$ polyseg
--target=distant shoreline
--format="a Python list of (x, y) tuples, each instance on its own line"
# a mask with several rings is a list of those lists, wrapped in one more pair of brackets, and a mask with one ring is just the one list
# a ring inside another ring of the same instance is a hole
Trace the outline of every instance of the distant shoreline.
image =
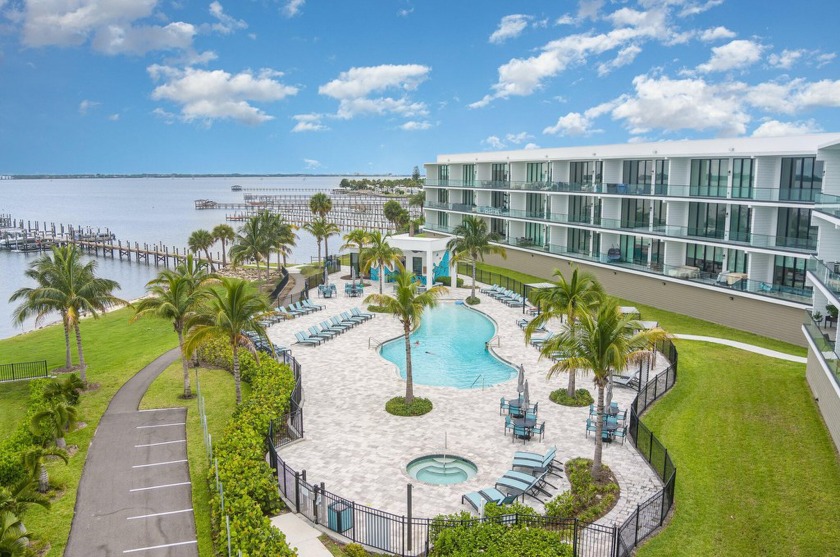
[(385, 174), (339, 173), (333, 174), (284, 173), (268, 174), (217, 174), (213, 173), (205, 174), (171, 173), (142, 173), (138, 174), (59, 174), (53, 175), (43, 174), (21, 175), (4, 175), (2, 180), (37, 179), (90, 179), (105, 178), (109, 179), (116, 178), (243, 178), (264, 177), (271, 178), (294, 177), (354, 177), (359, 178), (374, 177), (407, 178), (411, 175)]

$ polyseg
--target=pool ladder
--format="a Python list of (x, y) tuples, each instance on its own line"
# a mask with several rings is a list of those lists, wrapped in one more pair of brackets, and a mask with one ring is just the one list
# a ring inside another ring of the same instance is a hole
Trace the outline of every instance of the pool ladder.
[(470, 386), (471, 389), (474, 385), (475, 386), (479, 379), (482, 379), (482, 392), (485, 388), (485, 383), (483, 379), (483, 374), (476, 377), (476, 378)]
[[(369, 349), (373, 348), (373, 349), (377, 348), (385, 342), (386, 341), (380, 341), (374, 337), (369, 337), (368, 343), (368, 347)], [(372, 342), (376, 343), (372, 347)]]
[(496, 335), (493, 337), (485, 343), (485, 348), (488, 349), (493, 342), (496, 341), (496, 346), (500, 348), (500, 343), (501, 339), (500, 335)]

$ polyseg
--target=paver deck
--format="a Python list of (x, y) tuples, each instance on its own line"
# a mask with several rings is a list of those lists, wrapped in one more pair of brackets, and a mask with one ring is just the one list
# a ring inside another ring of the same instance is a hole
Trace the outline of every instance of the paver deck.
[[(327, 309), (270, 327), (269, 336), (278, 344), (293, 346), (295, 356), (301, 364), (304, 395), (305, 439), (282, 448), (280, 456), (297, 471), (306, 470), (309, 483), (325, 482), (329, 491), (362, 504), (399, 515), (406, 514), (406, 484), (413, 483), (413, 516), (428, 517), (470, 509), (461, 503), (461, 494), (490, 486), (510, 468), (515, 450), (543, 452), (555, 445), (561, 462), (576, 457), (593, 457), (594, 437), (584, 435), (588, 408), (571, 408), (553, 404), (548, 398), (550, 392), (566, 385), (568, 377), (545, 378), (550, 362), (540, 360), (538, 351), (524, 344), (524, 334), (514, 322), (522, 316), (521, 309), (511, 308), (484, 295), (478, 309), (496, 322), (500, 343), (493, 348), (499, 356), (516, 365), (524, 364), (532, 402), (540, 402), (539, 420), (547, 422), (544, 441), (516, 442), (503, 434), (504, 419), (499, 413), (499, 398), (516, 393), (516, 376), (504, 383), (472, 389), (461, 389), (415, 385), (415, 395), (432, 399), (435, 409), (423, 417), (404, 418), (390, 415), (383, 409), (388, 399), (405, 394), (405, 384), (394, 365), (380, 357), (373, 346), (402, 334), (398, 320), (383, 314), (318, 347), (294, 346), (294, 333), (350, 308), (362, 305), (362, 298), (343, 297), (343, 281), (336, 280), (339, 296), (332, 299), (315, 299)], [(630, 443), (604, 443), (603, 460), (613, 470), (621, 486), (621, 498), (617, 506), (600, 522), (607, 524), (624, 520), (638, 505), (662, 487), (659, 479)], [(420, 455), (450, 453), (470, 459), (479, 467), (477, 475), (464, 483), (447, 486), (427, 485), (406, 475), (406, 464)], [(634, 390), (615, 388), (614, 399), (624, 409), (636, 394)], [(448, 300), (462, 299), (469, 295), (469, 288), (449, 288)], [(576, 383), (595, 392), (591, 379), (580, 375)], [(569, 489), (566, 479), (555, 479), (558, 490)], [(668, 364), (660, 356), (657, 365), (661, 368)], [(377, 289), (374, 285), (365, 289), (367, 295)], [(525, 500), (541, 509), (532, 498)]]

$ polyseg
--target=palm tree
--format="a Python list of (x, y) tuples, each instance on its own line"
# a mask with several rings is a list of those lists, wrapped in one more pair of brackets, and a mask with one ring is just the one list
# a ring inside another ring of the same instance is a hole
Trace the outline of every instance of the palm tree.
[(403, 266), (400, 259), (402, 251), (390, 245), (388, 241), (390, 234), (382, 235), (381, 231), (374, 231), (369, 234), (367, 240), (369, 245), (360, 252), (360, 261), (364, 261), (362, 269), (362, 273), (369, 273), (372, 266), (375, 263), (379, 270), (379, 295), (383, 294), (384, 277), (386, 266), (394, 265), (403, 270)]
[(211, 271), (215, 271), (212, 259), (209, 252), (209, 249), (215, 241), (213, 234), (205, 229), (200, 229), (193, 231), (188, 240), (188, 248), (194, 253), (198, 253), (199, 251), (203, 251), (207, 260), (209, 263)]
[(139, 301), (135, 308), (135, 321), (146, 314), (169, 320), (173, 324), (173, 328), (178, 337), (183, 374), (184, 398), (188, 399), (192, 397), (187, 357), (184, 347), (184, 332), (187, 319), (193, 314), (200, 303), (206, 296), (206, 291), (202, 287), (202, 282), (194, 283), (194, 277), (180, 273), (176, 267), (175, 271), (164, 270), (158, 276), (147, 284), (147, 291), (150, 295)]
[(340, 234), (341, 231), (337, 224), (330, 222), (325, 222), (323, 226), (324, 239), (325, 253), (325, 259), (329, 259), (328, 245), (328, 241), (329, 237), (334, 236)]
[(412, 273), (405, 270), (403, 270), (395, 276), (395, 291), (394, 296), (379, 294), (372, 294), (365, 298), (365, 303), (373, 303), (382, 307), (385, 313), (389, 313), (398, 318), (403, 326), (406, 356), (406, 385), (405, 404), (409, 406), (414, 402), (410, 332), (420, 325), (421, 317), (426, 308), (436, 307), (438, 298), (448, 291), (444, 286), (435, 286), (422, 293), (417, 292), (418, 285)]
[[(422, 218), (424, 203), (425, 205), (425, 192), (426, 191), (422, 190), (410, 196), (408, 202), (409, 207), (420, 207), (421, 218)], [(410, 224), (409, 235), (414, 237), (415, 231), (415, 219), (411, 219)]]
[[(556, 279), (554, 287), (538, 290), (533, 293), (532, 300), (539, 305), (541, 312), (527, 326), (525, 330), (525, 338), (526, 344), (530, 342), (532, 334), (553, 319), (559, 319), (565, 322), (568, 327), (574, 327), (579, 313), (592, 310), (599, 304), (604, 292), (602, 287), (593, 274), (586, 272), (580, 272), (578, 268), (574, 266), (571, 278), (568, 282), (559, 269), (555, 269), (554, 275)], [(569, 397), (575, 397), (575, 388), (576, 370), (571, 369), (569, 373), (569, 379), (567, 393)], [(551, 342), (543, 344), (540, 357), (551, 357), (556, 351)]]
[(74, 406), (78, 404), (79, 394), (86, 387), (76, 374), (70, 374), (62, 380), (52, 381), (44, 387), (43, 396), (48, 403), (57, 402), (62, 402)]
[[(274, 247), (282, 258), (282, 266), (286, 268), (287, 258), (292, 252), (292, 248), (296, 246), (296, 242), (299, 238), (295, 231), (298, 228), (294, 225), (281, 220), (278, 227), (275, 237), (276, 242)], [(280, 269), (280, 262), (278, 258), (278, 272)]]
[(175, 273), (189, 281), (193, 289), (197, 289), (209, 280), (217, 278), (217, 276), (209, 272), (207, 262), (200, 259), (196, 259), (192, 254), (187, 254), (187, 256), (178, 263), (174, 270)]
[(328, 237), (338, 234), (340, 230), (336, 224), (329, 222), (323, 218), (316, 218), (304, 225), (304, 229), (315, 237), (318, 248), (318, 264), (321, 265), (321, 244), (323, 240), (326, 243)]
[(22, 516), (30, 505), (38, 505), (48, 510), (51, 506), (49, 498), (38, 492), (36, 488), (38, 484), (37, 480), (29, 476), (25, 476), (7, 487), (0, 486), (0, 512), (11, 512), (16, 515)]
[(265, 251), (265, 240), (262, 234), (259, 217), (255, 216), (248, 219), (240, 228), (237, 235), (235, 243), (230, 250), (230, 255), (234, 266), (248, 260), (255, 260), (257, 268), (257, 274), (259, 277), (260, 262), (263, 258)]
[(37, 479), (38, 483), (38, 491), (45, 494), (49, 488), (49, 479), (45, 461), (49, 458), (58, 458), (68, 464), (69, 456), (66, 450), (58, 447), (54, 447), (32, 446), (25, 451), (21, 457), (23, 467), (30, 478)]
[(362, 265), (361, 260), (361, 254), (365, 244), (368, 240), (369, 234), (366, 230), (359, 228), (352, 230), (343, 236), (345, 243), (339, 248), (342, 250), (346, 249), (357, 248), (359, 256), (358, 264), (360, 269)]
[(34, 414), (31, 419), (29, 426), (32, 433), (38, 437), (48, 436), (54, 441), (56, 446), (61, 449), (65, 449), (66, 445), (65, 436), (68, 431), (75, 426), (78, 421), (78, 413), (75, 407), (60, 401), (54, 401), (48, 407)]
[(267, 262), (267, 266), (270, 266), (269, 257), (271, 248), (278, 250), (278, 261), (277, 270), (281, 268), (280, 261), (282, 256), (283, 265), (285, 268), (286, 258), (291, 252), (291, 247), (295, 246), (298, 236), (294, 233), (295, 228), (292, 224), (285, 222), (282, 215), (263, 210), (259, 215), (261, 232), (268, 248), (266, 254)]
[(256, 355), (253, 341), (245, 333), (251, 331), (266, 339), (266, 331), (259, 321), (259, 317), (270, 309), (269, 301), (247, 281), (231, 278), (223, 278), (219, 288), (209, 289), (208, 304), (188, 321), (188, 334), (185, 345), (188, 354), (192, 354), (200, 344), (212, 337), (221, 336), (229, 340), (233, 355), (233, 371), (235, 383), (236, 403), (240, 404), (242, 400), (240, 378), (239, 347), (243, 346)]
[(506, 252), (504, 248), (490, 243), (494, 235), (488, 232), (486, 221), (479, 217), (468, 215), (463, 218), (463, 222), (454, 228), (453, 232), (456, 236), (447, 243), (447, 249), (453, 252), (456, 260), (461, 260), (468, 257), (472, 264), (472, 289), (470, 298), (475, 299), (476, 279), (476, 266), (479, 259), (483, 261), (485, 254), (497, 254), (506, 259)]
[(27, 553), (30, 534), (26, 529), (18, 516), (10, 511), (0, 511), (0, 557), (24, 557)]
[(312, 213), (317, 215), (323, 219), (332, 209), (332, 200), (326, 193), (315, 193), (310, 199), (309, 206)]
[(227, 254), (226, 243), (235, 241), (236, 234), (233, 228), (226, 224), (220, 224), (215, 226), (211, 232), (214, 241), (220, 241), (222, 245), (222, 266), (225, 267), (227, 266), (226, 258)]
[(612, 372), (624, 370), (631, 364), (636, 363), (649, 356), (649, 347), (668, 336), (661, 328), (642, 329), (636, 321), (620, 313), (617, 300), (604, 295), (594, 311), (581, 311), (576, 315), (578, 322), (573, 326), (568, 325), (558, 334), (556, 342), (548, 341), (568, 357), (558, 361), (549, 369), (548, 378), (557, 373), (579, 370), (591, 372), (598, 390), (597, 403), (597, 423), (595, 435), (595, 451), (591, 473), (594, 479), (599, 479), (601, 471), (604, 404), (604, 390)]
[[(33, 263), (30, 268), (39, 282), (37, 287), (24, 294), (19, 291), (12, 295), (13, 299), (23, 298), (30, 311), (42, 312), (49, 308), (61, 312), (67, 331), (72, 328), (75, 332), (81, 380), (86, 383), (86, 366), (79, 323), (82, 313), (86, 312), (97, 319), (100, 312), (114, 305), (128, 303), (112, 295), (113, 290), (118, 289), (120, 285), (115, 281), (98, 277), (94, 274), (97, 264), (95, 259), (83, 264), (81, 252), (75, 245), (70, 244), (66, 246), (53, 246), (51, 256), (46, 256), (50, 261), (42, 259)], [(27, 311), (20, 307), (17, 311)]]

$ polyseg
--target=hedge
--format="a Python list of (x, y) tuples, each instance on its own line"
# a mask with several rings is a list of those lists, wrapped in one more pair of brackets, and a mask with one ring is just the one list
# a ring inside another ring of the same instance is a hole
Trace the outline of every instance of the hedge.
[[(270, 524), (269, 516), (276, 514), (282, 507), (273, 473), (265, 458), (265, 436), (271, 420), (283, 415), (287, 410), (289, 396), (294, 386), (294, 377), (289, 367), (265, 356), (257, 363), (251, 353), (240, 353), (243, 380), (247, 379), (252, 385), (250, 397), (236, 409), (225, 429), (223, 436), (214, 446), (214, 461), (207, 477), (211, 485), (216, 481), (216, 473), (223, 487), (224, 497), (224, 513), (221, 508), (222, 500), (215, 489), (211, 498), (211, 514), (218, 547), (226, 547), (228, 543), (225, 516), (230, 519), (230, 545), (235, 555), (238, 550), (244, 556), (272, 555), (282, 557), (296, 554), (286, 543), (284, 535)], [(215, 345), (211, 344), (201, 357), (219, 357), (227, 362), (222, 349), (214, 355)]]

